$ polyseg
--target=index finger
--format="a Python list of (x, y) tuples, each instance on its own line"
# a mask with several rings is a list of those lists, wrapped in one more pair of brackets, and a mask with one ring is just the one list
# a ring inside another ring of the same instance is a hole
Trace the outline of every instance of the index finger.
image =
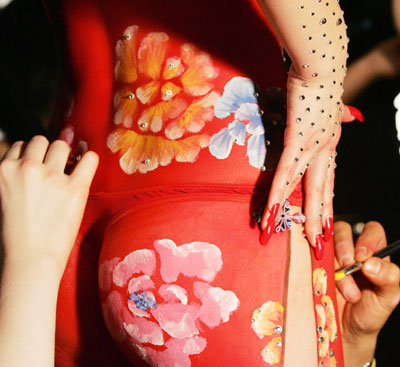
[(355, 251), (355, 260), (360, 262), (364, 261), (370, 257), (378, 250), (382, 249), (387, 246), (386, 236), (382, 225), (375, 221), (371, 221), (366, 224), (361, 234), (358, 238), (356, 242)]
[(340, 267), (348, 266), (355, 262), (354, 257), (354, 244), (353, 240), (352, 229), (349, 223), (340, 221), (334, 223), (334, 239), (335, 251), (336, 257)]

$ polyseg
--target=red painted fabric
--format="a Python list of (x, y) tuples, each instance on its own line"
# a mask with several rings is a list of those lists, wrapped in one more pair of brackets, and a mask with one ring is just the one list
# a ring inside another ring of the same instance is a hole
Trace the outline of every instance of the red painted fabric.
[[(252, 214), (263, 208), (281, 150), (285, 120), (284, 99), (285, 74), (279, 46), (254, 1), (237, 0), (220, 3), (215, 1), (97, 0), (69, 0), (55, 5), (49, 1), (50, 13), (60, 11), (54, 18), (57, 30), (64, 36), (66, 76), (72, 91), (71, 106), (60, 127), (60, 137), (72, 144), (71, 164), (88, 148), (100, 154), (100, 161), (82, 227), (61, 284), (57, 316), (56, 365), (60, 367), (75, 366), (162, 366), (282, 366), (285, 331), (285, 313), (290, 243), (288, 232), (276, 233), (266, 248), (259, 244), (260, 229), (252, 220)], [(342, 355), (334, 319), (333, 245), (328, 243), (322, 263), (313, 260), (316, 314), (319, 327), (319, 357), (324, 366), (342, 366)], [(302, 189), (300, 185), (289, 200), (291, 205), (302, 205)]]

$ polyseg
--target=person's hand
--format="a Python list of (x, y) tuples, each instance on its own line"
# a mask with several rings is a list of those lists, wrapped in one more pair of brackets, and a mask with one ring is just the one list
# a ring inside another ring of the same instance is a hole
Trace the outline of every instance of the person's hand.
[(333, 194), (336, 147), (341, 133), (341, 126), (343, 107), (341, 100), (342, 87), (339, 74), (344, 74), (343, 70), (337, 70), (338, 77), (337, 82), (331, 78), (324, 78), (317, 76), (313, 80), (307, 81), (296, 73), (292, 67), (289, 74), (287, 97), (287, 126), (284, 139), (284, 148), (272, 185), (268, 203), (261, 226), (264, 231), (260, 241), (266, 243), (274, 230), (275, 218), (280, 208), (287, 199), (304, 176), (306, 228), (306, 234), (311, 245), (316, 248), (315, 253), (317, 259), (321, 259), (323, 255), (323, 245), (322, 228), (325, 228), (324, 241), (330, 240), (333, 228), (332, 194)]
[(70, 176), (64, 173), (70, 149), (64, 141), (55, 141), (50, 145), (46, 138), (42, 136), (36, 136), (26, 145), (22, 142), (16, 142), (8, 151), (0, 164), (0, 190), (3, 227), (2, 237), (5, 264), (16, 264), (20, 265), (41, 264), (47, 261), (54, 264), (58, 272), (62, 274), (79, 228), (88, 196), (89, 188), (98, 164), (98, 155), (92, 152), (86, 153), (78, 163)]
[(400, 300), (400, 290), (399, 286), (400, 276), (400, 270), (395, 264), (391, 263), (389, 258), (382, 259), (371, 256), (377, 251), (387, 246), (385, 233), (381, 225), (376, 222), (370, 222), (365, 225), (362, 233), (354, 244), (350, 224), (343, 222), (336, 222), (334, 226), (334, 234), (336, 258), (336, 269), (351, 265), (356, 261), (365, 261), (362, 268), (362, 274), (357, 274), (354, 278), (349, 276), (337, 282), (338, 305), (340, 318), (346, 367), (357, 367), (362, 366), (372, 359), (376, 345), (377, 335)]
[(385, 40), (379, 44), (372, 50), (366, 55), (369, 60), (371, 68), (374, 70), (377, 77), (395, 77), (399, 75), (400, 71), (400, 36), (396, 36), (389, 39)]

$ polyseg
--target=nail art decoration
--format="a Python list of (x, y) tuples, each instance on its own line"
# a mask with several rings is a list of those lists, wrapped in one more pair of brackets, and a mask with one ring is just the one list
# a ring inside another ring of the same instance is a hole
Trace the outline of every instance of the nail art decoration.
[(299, 224), (304, 224), (306, 220), (306, 217), (303, 213), (299, 212), (292, 215), (288, 215), (288, 219), (289, 217), (294, 223)]
[(279, 216), (276, 220), (276, 225), (275, 232), (279, 232), (288, 230), (291, 228), (293, 220), (289, 217), (289, 213), (290, 209), (288, 200), (286, 201), (283, 206), (281, 212)]

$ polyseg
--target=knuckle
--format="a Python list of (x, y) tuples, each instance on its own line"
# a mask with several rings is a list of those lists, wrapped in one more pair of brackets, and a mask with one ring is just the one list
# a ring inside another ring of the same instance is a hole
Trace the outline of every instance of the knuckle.
[(44, 144), (48, 144), (49, 142), (47, 138), (45, 136), (41, 135), (37, 135), (33, 137), (32, 140), (33, 141)]
[(20, 165), (22, 172), (26, 172), (27, 173), (37, 169), (39, 164), (34, 160), (30, 158), (26, 158), (21, 161)]
[(334, 223), (334, 228), (335, 232), (342, 231), (351, 231), (352, 229), (351, 225), (347, 222), (342, 221), (338, 221)]
[(25, 141), (19, 140), (17, 141), (15, 141), (12, 145), (11, 147), (17, 147), (25, 143), (23, 142)]
[(383, 227), (379, 222), (375, 221), (370, 221), (365, 224), (365, 228), (371, 228), (375, 227), (382, 231), (384, 231), (384, 228)]
[(70, 149), (69, 145), (63, 140), (55, 140), (51, 145), (65, 150)]

